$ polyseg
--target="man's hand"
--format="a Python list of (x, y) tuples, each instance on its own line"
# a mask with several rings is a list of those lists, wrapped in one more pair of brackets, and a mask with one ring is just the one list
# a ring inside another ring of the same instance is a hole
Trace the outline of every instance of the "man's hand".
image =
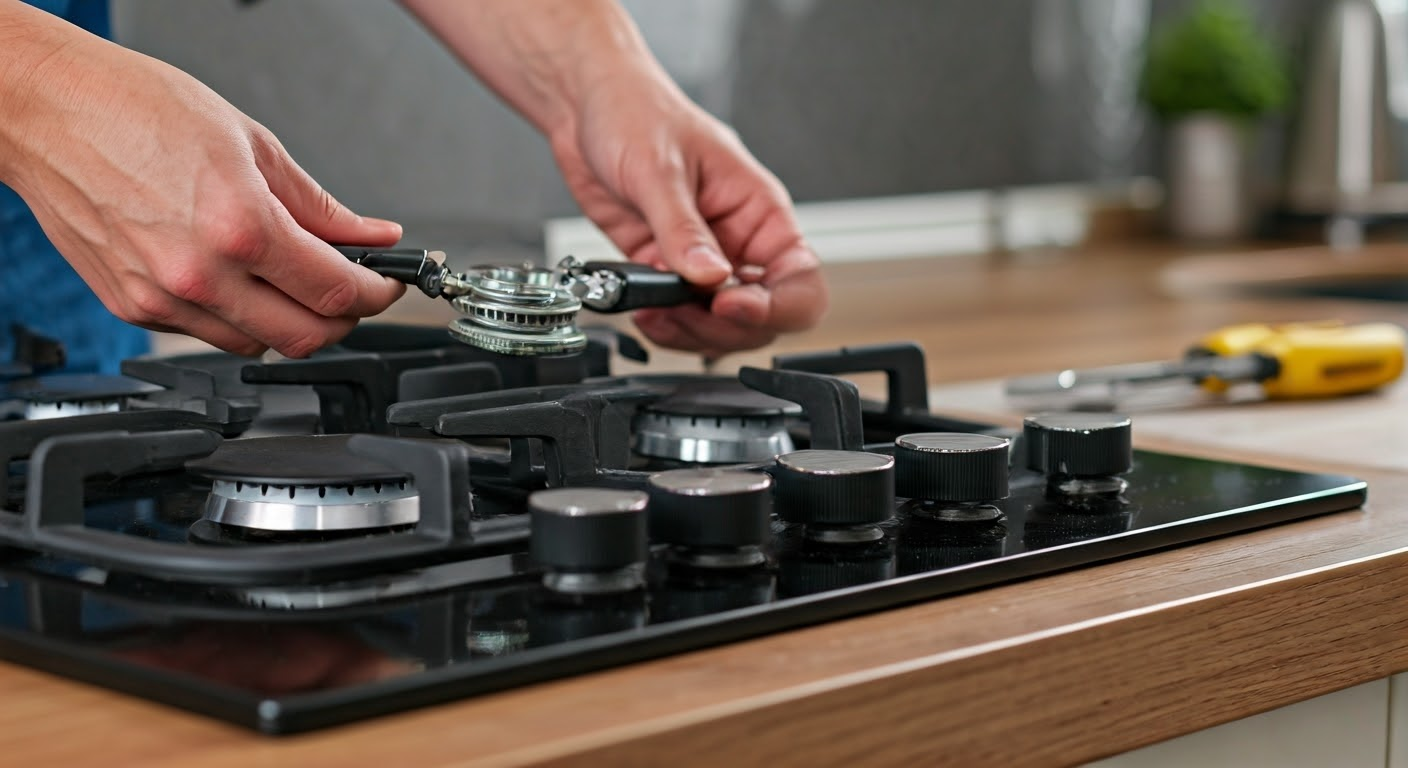
[(398, 224), (358, 216), (339, 204), (300, 169), (271, 134), (194, 79), (165, 64), (91, 36), (14, 0), (0, 1), (0, 179), (23, 197), (54, 244), (114, 315), (152, 330), (185, 332), (231, 352), (254, 355), (270, 347), (290, 357), (303, 357), (347, 334), (359, 318), (377, 314), (403, 294), (404, 285), (351, 264), (326, 242), (387, 246), (400, 239)]
[(579, 113), (551, 136), (552, 146), (568, 186), (585, 212), (630, 259), (677, 272), (696, 285), (719, 288), (707, 310), (699, 306), (637, 311), (634, 319), (645, 335), (664, 346), (698, 351), (709, 357), (767, 345), (781, 332), (803, 330), (814, 325), (826, 308), (826, 290), (815, 256), (805, 244), (793, 216), (791, 202), (782, 184), (756, 161), (730, 131), (685, 98), (673, 85), (648, 75), (600, 80), (581, 98)]
[(402, 0), (473, 70), (548, 137), (566, 182), (585, 212), (630, 259), (677, 271), (694, 284), (719, 288), (708, 310), (695, 306), (638, 311), (634, 318), (644, 333), (659, 344), (714, 355), (766, 345), (780, 332), (811, 328), (825, 311), (828, 296), (815, 256), (804, 243), (784, 187), (750, 155), (734, 134), (688, 100), (661, 69), (622, 9), (611, 0), (487, 0), (473, 4), (450, 0)]

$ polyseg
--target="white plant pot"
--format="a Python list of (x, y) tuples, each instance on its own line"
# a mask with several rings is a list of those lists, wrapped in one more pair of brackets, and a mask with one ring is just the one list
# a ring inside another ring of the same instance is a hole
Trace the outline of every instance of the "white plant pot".
[(1255, 221), (1251, 197), (1250, 170), (1250, 131), (1245, 123), (1219, 114), (1195, 113), (1168, 123), (1165, 137), (1166, 153), (1166, 222), (1170, 235), (1180, 239), (1201, 242), (1226, 242), (1244, 238), (1250, 234)]

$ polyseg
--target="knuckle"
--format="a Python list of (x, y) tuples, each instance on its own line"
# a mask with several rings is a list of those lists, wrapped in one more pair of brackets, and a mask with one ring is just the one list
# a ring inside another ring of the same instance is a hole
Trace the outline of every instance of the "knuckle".
[(277, 351), (289, 358), (305, 358), (344, 337), (355, 326), (356, 320), (349, 318), (338, 318), (313, 323), (301, 329), (299, 333), (292, 335), (283, 342), (275, 345)]
[(706, 113), (705, 117), (706, 121), (705, 123), (707, 130), (712, 131), (724, 141), (741, 146), (743, 144), (741, 136), (733, 126), (729, 124), (717, 119)]
[(356, 283), (350, 279), (342, 279), (337, 281), (326, 290), (311, 309), (325, 317), (341, 317), (351, 314), (357, 304), (359, 293)]
[(170, 296), (202, 306), (208, 306), (214, 303), (216, 282), (207, 271), (191, 264), (169, 267), (161, 273), (158, 279), (159, 284)]
[(286, 151), (280, 141), (274, 133), (261, 124), (250, 120), (247, 128), (250, 143), (257, 160), (265, 162), (280, 163), (286, 155)]
[(667, 152), (656, 155), (650, 165), (650, 170), (660, 178), (682, 178), (688, 168), (685, 161), (679, 152)]
[(283, 146), (275, 134), (262, 124), (252, 120), (250, 120), (247, 126), (251, 140), (262, 148), (273, 151), (279, 152), (283, 152)]
[(793, 204), (789, 191), (779, 178), (770, 172), (764, 170), (763, 187), (767, 198), (773, 207), (790, 211)]
[(119, 318), (130, 323), (140, 325), (173, 325), (179, 310), (178, 304), (169, 294), (155, 286), (147, 283), (138, 283), (126, 286), (124, 291), (126, 298), (118, 313)]
[(268, 246), (269, 234), (263, 224), (262, 217), (252, 212), (247, 212), (213, 217), (200, 227), (200, 236), (205, 247), (220, 257), (243, 263), (255, 262), (264, 254)]
[(276, 349), (286, 357), (297, 359), (306, 358), (331, 343), (333, 336), (321, 328), (315, 328), (291, 337), (282, 343), (276, 345)]
[(645, 151), (624, 152), (618, 160), (617, 177), (622, 180), (628, 197), (639, 197), (649, 194), (658, 194), (671, 183), (686, 178), (687, 164), (680, 152), (663, 149), (649, 149)]

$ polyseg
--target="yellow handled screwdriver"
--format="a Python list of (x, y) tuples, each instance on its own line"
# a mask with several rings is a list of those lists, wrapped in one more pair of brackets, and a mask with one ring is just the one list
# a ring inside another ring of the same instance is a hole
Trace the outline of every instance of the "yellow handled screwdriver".
[(1404, 369), (1405, 331), (1391, 323), (1344, 324), (1337, 322), (1274, 324), (1247, 324), (1224, 327), (1202, 338), (1179, 360), (1130, 364), (1017, 378), (1007, 381), (1005, 391), (1011, 397), (1044, 397), (1080, 393), (1114, 399), (1134, 388), (1166, 383), (1172, 380), (1190, 380), (1209, 392), (1222, 393), (1235, 383), (1257, 382), (1267, 397), (1279, 399), (1330, 397), (1370, 391), (1397, 379)]

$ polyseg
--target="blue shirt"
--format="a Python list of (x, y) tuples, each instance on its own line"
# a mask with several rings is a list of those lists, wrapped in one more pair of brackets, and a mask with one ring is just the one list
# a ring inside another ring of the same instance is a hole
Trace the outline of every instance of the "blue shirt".
[[(18, 322), (39, 333), (61, 340), (67, 349), (68, 371), (116, 373), (121, 360), (150, 350), (150, 333), (123, 322), (109, 312), (48, 240), (24, 201), (10, 189), (0, 184), (0, 359), (9, 360), (13, 353), (10, 325)], [(110, 37), (110, 21), (107, 0), (26, 0), (31, 5), (61, 17), (99, 36)]]

